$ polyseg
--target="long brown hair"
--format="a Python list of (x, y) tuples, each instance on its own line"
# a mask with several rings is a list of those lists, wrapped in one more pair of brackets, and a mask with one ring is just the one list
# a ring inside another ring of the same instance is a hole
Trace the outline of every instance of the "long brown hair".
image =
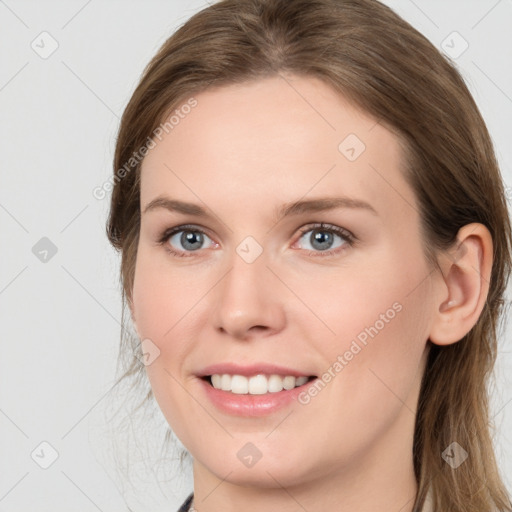
[[(459, 228), (474, 221), (484, 224), (492, 234), (494, 255), (488, 298), (478, 322), (462, 340), (446, 347), (432, 345), (421, 387), (415, 428), (413, 457), (418, 489), (414, 510), (419, 510), (430, 488), (435, 510), (465, 512), (511, 511), (512, 506), (495, 461), (489, 413), (489, 383), (497, 352), (497, 341), (505, 306), (504, 295), (511, 268), (511, 228), (502, 180), (488, 131), (475, 103), (459, 72), (426, 38), (387, 7), (375, 0), (223, 0), (195, 14), (165, 42), (147, 67), (124, 112), (116, 145), (114, 164), (114, 186), (107, 229), (109, 240), (122, 254), (123, 306), (131, 297), (140, 225), (140, 158), (136, 158), (172, 110), (205, 88), (256, 80), (284, 72), (321, 79), (398, 135), (404, 146), (405, 177), (414, 190), (420, 206), (425, 254), (434, 263), (436, 253), (454, 245)], [(122, 335), (121, 352), (128, 355), (128, 366), (121, 378), (140, 378), (145, 368)], [(456, 470), (443, 460), (442, 452), (455, 441), (470, 455)]]

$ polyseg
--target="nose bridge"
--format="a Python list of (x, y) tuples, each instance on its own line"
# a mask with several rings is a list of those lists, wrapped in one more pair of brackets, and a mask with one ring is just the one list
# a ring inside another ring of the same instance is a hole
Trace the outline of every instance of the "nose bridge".
[(216, 328), (240, 338), (245, 337), (252, 328), (273, 332), (282, 329), (285, 320), (284, 311), (278, 284), (273, 274), (267, 267), (267, 259), (263, 250), (257, 248), (252, 240), (247, 240), (238, 245), (230, 261), (230, 269), (217, 288), (215, 313), (214, 320)]

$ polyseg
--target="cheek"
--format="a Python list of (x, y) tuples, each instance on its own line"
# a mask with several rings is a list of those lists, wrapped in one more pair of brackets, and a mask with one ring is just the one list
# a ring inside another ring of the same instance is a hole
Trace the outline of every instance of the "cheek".
[(323, 341), (320, 347), (324, 353), (334, 355), (349, 348), (355, 338), (363, 346), (366, 341), (369, 347), (371, 340), (385, 340), (388, 350), (392, 344), (403, 348), (425, 330), (425, 320), (427, 316), (428, 284), (429, 269), (418, 244), (403, 243), (399, 240), (392, 240), (373, 249), (357, 252), (338, 268), (325, 269), (305, 278), (305, 272), (288, 280), (297, 296), (302, 298), (316, 318), (310, 315), (302, 315), (292, 319), (303, 327), (306, 333), (311, 332), (312, 325), (316, 325)]
[(142, 340), (149, 339), (158, 348), (159, 356), (154, 363), (146, 368), (152, 380), (156, 378), (156, 369), (165, 370), (180, 378), (185, 377), (187, 368), (179, 364), (187, 359), (187, 355), (193, 348), (193, 342), (198, 334), (198, 330), (204, 322), (199, 322), (197, 314), (201, 305), (206, 304), (205, 295), (218, 279), (218, 274), (203, 272), (200, 277), (193, 265), (181, 267), (171, 265), (163, 251), (156, 254), (154, 248), (147, 247), (142, 244), (139, 248), (135, 270), (133, 290), (133, 311), (139, 335)]
[[(316, 290), (324, 290), (323, 298), (319, 292), (310, 294), (310, 302), (332, 332), (323, 336), (323, 346), (319, 348), (324, 356), (326, 371), (337, 376), (331, 380), (332, 390), (344, 411), (351, 407), (354, 417), (366, 418), (370, 424), (378, 424), (386, 416), (390, 417), (414, 391), (420, 371), (420, 364), (428, 336), (430, 301), (431, 294), (428, 267), (418, 249), (383, 251), (368, 260), (361, 269), (340, 273), (340, 278), (325, 283)], [(415, 408), (413, 401), (408, 407)]]
[[(322, 350), (326, 364), (325, 370), (330, 380), (316, 398), (311, 398), (311, 416), (321, 418), (326, 438), (332, 439), (332, 453), (363, 452), (368, 445), (385, 435), (400, 418), (412, 430), (421, 374), (421, 363), (428, 334), (427, 321), (422, 314), (428, 293), (428, 285), (421, 286), (407, 296), (411, 289), (405, 282), (399, 283), (395, 280), (390, 280), (395, 286), (367, 289), (361, 288), (355, 295), (347, 296), (347, 304), (338, 306), (338, 316), (331, 315), (327, 321), (334, 325), (338, 335), (324, 338), (327, 342)], [(405, 437), (408, 429), (403, 427), (402, 433)]]
[(177, 333), (186, 322), (180, 322), (193, 305), (190, 292), (184, 293), (180, 292), (185, 284), (179, 274), (169, 274), (169, 268), (165, 271), (158, 259), (143, 247), (139, 247), (134, 279), (133, 296), (134, 315), (140, 339), (149, 344), (153, 354), (152, 362), (144, 367), (154, 396), (167, 421), (179, 436), (183, 429), (184, 409), (182, 402), (187, 400), (180, 382), (183, 378), (180, 362), (186, 358), (187, 346), (187, 337)]
[[(150, 338), (158, 344), (171, 336), (174, 329), (187, 315), (204, 292), (196, 286), (191, 286), (186, 272), (173, 270), (166, 259), (164, 254), (153, 255), (150, 249), (139, 246), (134, 278), (133, 301), (134, 314), (141, 338)], [(166, 347), (160, 346), (161, 351)]]

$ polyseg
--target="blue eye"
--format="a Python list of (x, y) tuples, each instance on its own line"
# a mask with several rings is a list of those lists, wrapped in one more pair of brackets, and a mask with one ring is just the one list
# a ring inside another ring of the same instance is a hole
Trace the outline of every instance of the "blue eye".
[(354, 238), (352, 234), (345, 230), (336, 226), (324, 224), (317, 224), (312, 226), (308, 226), (302, 229), (300, 239), (301, 245), (309, 243), (309, 247), (300, 247), (307, 250), (315, 252), (320, 256), (333, 254), (339, 251), (345, 246), (352, 246), (354, 242)]
[[(306, 226), (300, 230), (301, 235), (298, 241), (300, 245), (299, 249), (307, 250), (310, 256), (329, 256), (337, 253), (343, 250), (347, 247), (351, 247), (355, 242), (355, 237), (348, 231), (340, 227), (328, 224), (319, 223)], [(206, 248), (214, 248), (219, 246), (203, 230), (196, 226), (192, 225), (182, 225), (166, 230), (158, 240), (172, 256), (185, 257), (194, 256), (194, 253)]]
[(160, 240), (160, 244), (165, 244), (167, 250), (174, 255), (179, 256), (190, 256), (193, 254), (186, 254), (214, 245), (214, 242), (201, 230), (193, 226), (179, 226), (165, 232)]

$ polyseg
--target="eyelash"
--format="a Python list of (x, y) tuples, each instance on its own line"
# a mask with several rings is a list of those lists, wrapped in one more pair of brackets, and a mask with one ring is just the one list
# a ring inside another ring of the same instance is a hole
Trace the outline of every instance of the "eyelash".
[(326, 257), (335, 255), (346, 249), (346, 246), (351, 247), (355, 246), (356, 238), (352, 233), (345, 229), (331, 224), (321, 223), (314, 223), (305, 226), (299, 229), (300, 236), (298, 238), (299, 241), (305, 233), (316, 230), (338, 235), (346, 243), (342, 246), (337, 248), (324, 251), (308, 251), (308, 256), (319, 257)]
[[(300, 240), (305, 233), (316, 230), (322, 231), (340, 236), (346, 244), (341, 247), (324, 251), (313, 251), (309, 250), (309, 256), (318, 257), (327, 257), (338, 253), (347, 247), (353, 247), (356, 242), (356, 238), (352, 233), (345, 229), (331, 224), (321, 223), (314, 223), (305, 226), (299, 229), (300, 235), (297, 240)], [(168, 242), (173, 235), (182, 231), (186, 231), (197, 232), (205, 235), (210, 238), (206, 232), (197, 226), (193, 225), (182, 225), (168, 229), (163, 232), (158, 241), (159, 245), (164, 246), (165, 250), (173, 256), (180, 257), (188, 257), (193, 256), (196, 251), (177, 251), (172, 248)]]

